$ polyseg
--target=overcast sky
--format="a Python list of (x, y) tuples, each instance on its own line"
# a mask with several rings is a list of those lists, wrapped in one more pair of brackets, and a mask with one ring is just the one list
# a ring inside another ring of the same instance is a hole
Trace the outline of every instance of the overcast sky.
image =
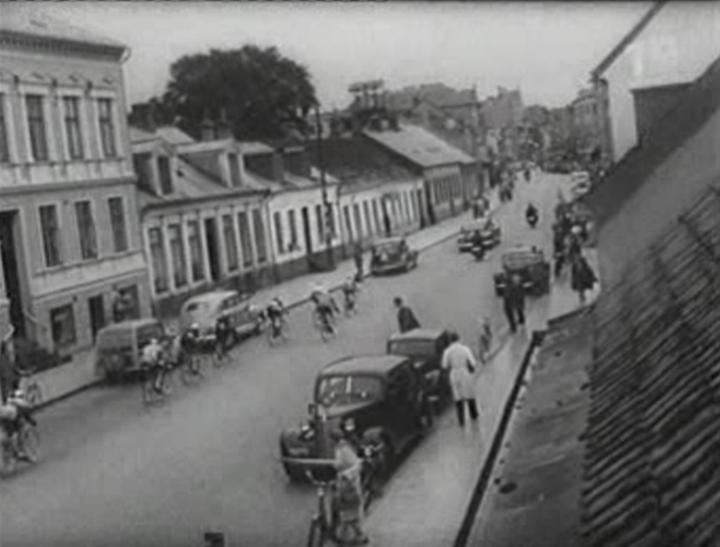
[(162, 92), (169, 75), (169, 64), (181, 55), (216, 48), (234, 48), (250, 42), (262, 46), (275, 45), (284, 54), (308, 67), (322, 103), (327, 108), (344, 106), (348, 99), (347, 86), (354, 81), (383, 78), (388, 88), (439, 81), (458, 88), (476, 85), (481, 99), (495, 91), (498, 85), (521, 88), (525, 104), (539, 103), (554, 107), (568, 103), (587, 80), (590, 69), (615, 45), (649, 7), (647, 2), (518, 3), (339, 3), (129, 2), (65, 2), (33, 2), (29, 9), (41, 9), (50, 15), (126, 43), (133, 52), (125, 67), (126, 85), (132, 103)]

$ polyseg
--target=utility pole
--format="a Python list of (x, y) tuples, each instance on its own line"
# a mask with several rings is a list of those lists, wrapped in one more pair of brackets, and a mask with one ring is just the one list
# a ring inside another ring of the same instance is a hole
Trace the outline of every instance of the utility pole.
[(335, 264), (332, 249), (332, 232), (331, 228), (334, 227), (332, 205), (328, 197), (326, 174), (326, 169), (323, 152), (322, 133), (322, 127), (319, 103), (315, 102), (316, 141), (318, 162), (320, 170), (320, 179), (323, 205), (325, 216), (324, 220), (325, 230), (324, 230), (326, 249), (326, 263), (329, 269), (335, 269)]

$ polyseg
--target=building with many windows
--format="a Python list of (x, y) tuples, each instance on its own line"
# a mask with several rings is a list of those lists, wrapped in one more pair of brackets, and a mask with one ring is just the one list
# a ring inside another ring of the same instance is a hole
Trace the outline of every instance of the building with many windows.
[(0, 21), (0, 200), (1, 296), (9, 299), (8, 314), (18, 338), (65, 356), (93, 345), (95, 333), (110, 319), (113, 301), (120, 293), (124, 298), (126, 316), (148, 314), (148, 282), (137, 213), (136, 191), (125, 117), (125, 97), (122, 66), (129, 53), (125, 46), (27, 10), (18, 10), (5, 6)]

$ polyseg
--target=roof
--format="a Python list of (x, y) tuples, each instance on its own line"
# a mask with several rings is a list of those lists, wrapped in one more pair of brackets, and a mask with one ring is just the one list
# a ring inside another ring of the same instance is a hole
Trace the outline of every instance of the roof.
[(377, 131), (365, 130), (364, 134), (370, 138), (422, 168), (452, 164), (476, 164), (477, 160), (473, 158), (422, 128), (409, 125), (401, 125), (399, 130)]
[(319, 373), (323, 375), (338, 374), (371, 373), (380, 374), (386, 373), (399, 364), (407, 360), (407, 357), (387, 354), (375, 355), (349, 356), (333, 362), (327, 365)]
[(720, 107), (720, 57), (718, 57), (698, 79), (683, 94), (676, 105), (652, 125), (639, 139), (639, 144), (627, 152), (625, 156), (609, 170), (608, 174), (580, 200), (592, 209), (596, 216), (597, 223), (601, 224), (616, 213), (622, 205), (645, 181), (652, 172), (665, 161), (667, 157), (694, 134), (702, 128), (705, 123)]
[(489, 547), (526, 546), (541, 547), (577, 547), (584, 545), (579, 533), (581, 524), (579, 499), (581, 492), (585, 445), (582, 438), (589, 404), (586, 367), (591, 361), (592, 332), (590, 315), (576, 312), (554, 322), (547, 330), (542, 345), (534, 358), (532, 372), (528, 375), (526, 390), (517, 403), (512, 425), (503, 441), (504, 448), (493, 471), (493, 480), (484, 494), (482, 517), (476, 521), (476, 528), (467, 545)]
[(718, 406), (720, 363), (720, 293), (717, 282), (720, 247), (720, 187), (709, 187), (679, 218), (670, 220), (667, 230), (628, 267), (620, 283), (603, 291), (595, 304), (594, 321), (595, 326), (594, 361), (589, 369), (590, 405), (586, 433), (588, 451), (584, 462), (582, 512), (584, 544), (593, 547), (628, 545), (706, 546), (718, 544), (717, 509), (720, 505), (717, 468)]
[(49, 40), (97, 46), (109, 47), (120, 50), (127, 49), (123, 43), (95, 34), (66, 22), (52, 17), (38, 10), (35, 5), (29, 6), (12, 3), (2, 3), (0, 22), (0, 33), (7, 33), (44, 38)]
[(161, 126), (156, 129), (156, 133), (167, 142), (173, 145), (177, 145), (188, 144), (196, 142), (192, 137), (177, 127), (173, 126)]
[(599, 78), (614, 62), (625, 50), (646, 27), (655, 16), (661, 8), (665, 5), (666, 1), (656, 1), (632, 28), (628, 32), (621, 40), (601, 61), (591, 72), (592, 78)]
[(401, 333), (399, 332), (393, 333), (389, 339), (390, 341), (403, 340), (431, 339), (435, 339), (446, 333), (446, 331), (442, 329), (417, 328)]

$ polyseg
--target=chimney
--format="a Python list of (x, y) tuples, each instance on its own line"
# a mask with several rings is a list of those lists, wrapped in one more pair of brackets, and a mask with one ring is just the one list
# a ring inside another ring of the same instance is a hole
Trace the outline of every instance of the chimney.
[(151, 102), (147, 102), (143, 103), (132, 104), (129, 124), (152, 133), (156, 131), (155, 114), (155, 105)]

